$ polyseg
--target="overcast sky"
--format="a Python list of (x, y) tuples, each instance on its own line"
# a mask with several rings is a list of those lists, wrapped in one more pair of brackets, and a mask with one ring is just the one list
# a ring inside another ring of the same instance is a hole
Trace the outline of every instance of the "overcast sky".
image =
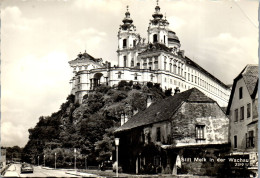
[[(78, 53), (85, 50), (94, 57), (109, 61), (117, 65), (117, 33), (128, 4), (130, 13), (138, 32), (143, 37), (147, 39), (147, 30), (149, 22), (155, 10), (156, 0), (69, 0), (65, 1), (57, 0), (32, 0), (26, 1), (2, 0), (1, 9), (1, 90), (1, 141), (3, 146), (25, 146), (28, 140), (28, 129), (34, 127), (40, 116), (47, 116), (57, 111), (70, 92), (69, 81), (72, 75), (68, 62), (76, 57)], [(162, 13), (166, 16), (172, 30), (175, 31), (181, 42), (181, 49), (185, 50), (185, 54), (225, 83), (230, 84), (246, 64), (258, 64), (258, 1), (194, 1), (160, 0), (159, 4)]]

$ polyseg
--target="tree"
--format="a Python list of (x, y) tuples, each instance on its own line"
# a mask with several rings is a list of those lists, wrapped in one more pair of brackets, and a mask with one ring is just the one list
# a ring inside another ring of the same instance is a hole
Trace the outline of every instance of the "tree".
[(113, 133), (116, 128), (113, 127), (113, 128), (106, 129), (106, 133), (103, 136), (102, 140), (96, 142), (95, 145), (95, 149), (97, 156), (96, 160), (100, 163), (108, 160), (112, 156), (112, 152), (114, 148), (113, 145), (114, 139), (114, 135)]

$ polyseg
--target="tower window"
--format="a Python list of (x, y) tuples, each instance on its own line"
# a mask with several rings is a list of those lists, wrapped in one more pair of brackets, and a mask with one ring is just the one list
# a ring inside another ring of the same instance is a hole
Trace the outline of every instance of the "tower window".
[(124, 67), (126, 67), (127, 63), (127, 58), (128, 57), (124, 56)]
[(126, 48), (127, 46), (127, 39), (123, 39), (123, 48)]
[(153, 37), (153, 41), (154, 43), (158, 42), (158, 39), (157, 34), (154, 34)]
[(133, 40), (133, 45), (135, 48), (136, 44), (136, 40)]

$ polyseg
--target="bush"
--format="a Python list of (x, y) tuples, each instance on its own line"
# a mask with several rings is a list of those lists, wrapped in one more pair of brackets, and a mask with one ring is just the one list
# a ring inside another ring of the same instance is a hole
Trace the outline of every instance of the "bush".
[(133, 85), (133, 89), (141, 90), (139, 89), (141, 89), (141, 85), (138, 83)]
[(103, 84), (101, 85), (95, 89), (97, 90), (95, 91), (102, 93), (107, 93), (111, 88), (111, 87)]
[(126, 98), (127, 96), (128, 95), (123, 92), (115, 92), (113, 96), (112, 95), (114, 102), (118, 102)]
[(128, 86), (128, 82), (124, 80), (121, 80), (118, 84), (118, 89), (120, 90), (124, 89), (125, 86)]
[(152, 88), (153, 87), (153, 83), (151, 82), (147, 82), (147, 86), (148, 88)]
[(165, 90), (165, 96), (171, 96), (172, 94), (172, 88), (171, 88), (167, 90)]

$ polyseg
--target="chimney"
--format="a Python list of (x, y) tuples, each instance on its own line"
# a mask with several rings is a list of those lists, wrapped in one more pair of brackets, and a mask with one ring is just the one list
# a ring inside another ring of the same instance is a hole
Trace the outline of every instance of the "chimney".
[(177, 88), (176, 86), (174, 95), (180, 93), (180, 90), (178, 86)]
[(148, 94), (147, 97), (147, 109), (153, 102), (152, 101), (152, 97), (153, 95), (152, 94)]
[(121, 127), (125, 122), (125, 118), (124, 114), (121, 114)]
[(126, 113), (125, 116), (124, 122), (125, 124), (128, 120), (128, 115)]
[(138, 109), (134, 110), (133, 111), (133, 115), (137, 114), (138, 113)]

